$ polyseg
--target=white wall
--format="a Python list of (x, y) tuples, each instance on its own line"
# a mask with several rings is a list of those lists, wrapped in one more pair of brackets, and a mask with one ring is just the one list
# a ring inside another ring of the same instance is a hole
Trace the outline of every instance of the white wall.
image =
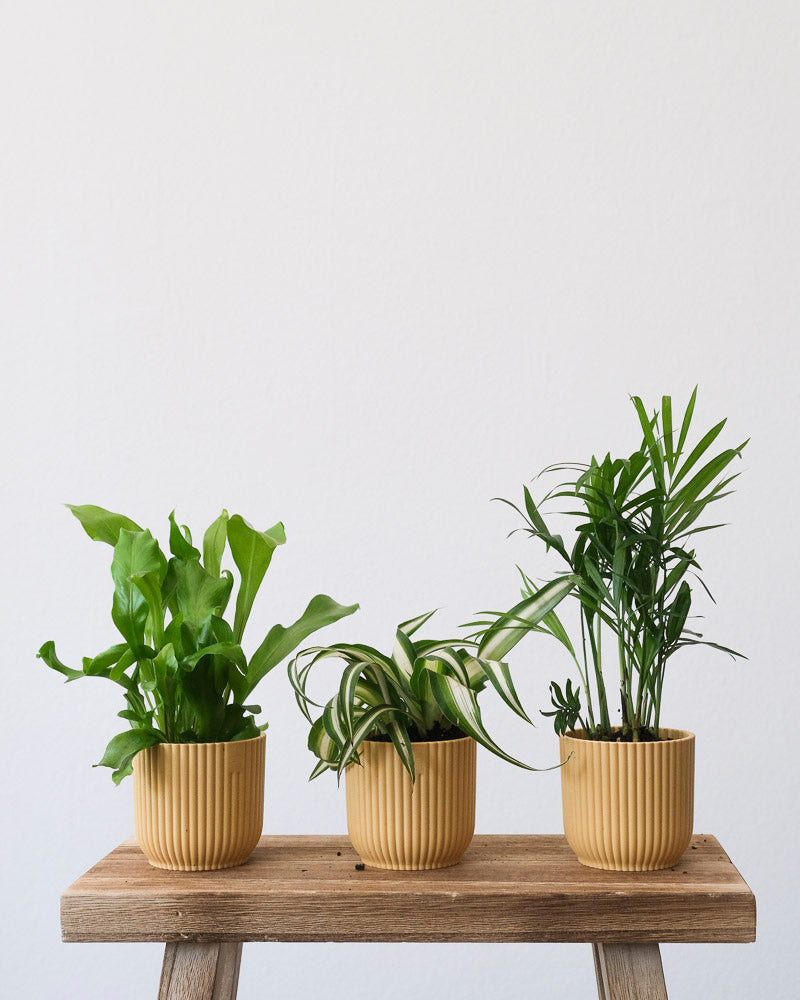
[[(700, 382), (699, 424), (730, 415), (732, 443), (752, 434), (739, 493), (726, 504), (727, 530), (702, 540), (702, 559), (717, 596), (708, 632), (750, 654), (744, 665), (710, 653), (688, 654), (672, 668), (665, 720), (698, 732), (697, 830), (717, 833), (759, 896), (758, 944), (663, 949), (672, 1000), (796, 994), (796, 657), (798, 348), (800, 6), (786, 2), (426, 3), (6, 3), (0, 33), (0, 316), (3, 330), (4, 662), (3, 983), (9, 997), (154, 997), (161, 954), (157, 946), (63, 946), (59, 941), (59, 891), (132, 830), (131, 790), (90, 767), (116, 727), (117, 696), (100, 682), (63, 686), (32, 655), (51, 636), (69, 661), (112, 642), (107, 550), (88, 541), (60, 502), (99, 502), (162, 531), (173, 504), (183, 519), (202, 527), (225, 505), (263, 526), (283, 517), (289, 533), (251, 620), (251, 630), (289, 619), (320, 589), (364, 609), (325, 635), (388, 644), (395, 621), (440, 604), (440, 632), (515, 597), (515, 559), (536, 573), (535, 550), (503, 539), (514, 520), (489, 497), (512, 494), (546, 462), (637, 443), (628, 393), (684, 395)], [(247, 948), (240, 995), (303, 996), (321, 988), (338, 1000), (426, 995), (444, 977), (461, 998), (593, 995), (588, 947), (254, 946)], [(270, 724), (266, 832), (343, 832), (345, 802), (330, 780), (309, 784), (305, 732), (281, 668), (261, 688)], [(483, 753), (479, 767), (478, 830), (528, 832), (560, 830), (559, 775), (515, 771)], [(512, 659), (525, 702), (535, 709), (565, 665), (556, 648), (530, 641)], [(552, 731), (518, 726), (487, 700), (487, 715), (509, 749), (545, 764), (556, 759)]]

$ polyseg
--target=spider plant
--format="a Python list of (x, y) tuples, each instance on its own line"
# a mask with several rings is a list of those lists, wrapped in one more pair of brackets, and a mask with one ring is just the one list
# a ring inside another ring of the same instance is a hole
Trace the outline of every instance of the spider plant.
[[(649, 414), (639, 396), (632, 397), (642, 435), (641, 446), (627, 458), (592, 458), (588, 464), (562, 464), (548, 467), (544, 472), (572, 473), (536, 503), (525, 486), (523, 509), (505, 499), (526, 522), (521, 529), (560, 557), (566, 568), (559, 579), (573, 581), (572, 592), (580, 608), (580, 642), (574, 642), (553, 609), (539, 621), (527, 615), (541, 593), (524, 573), (523, 601), (503, 615), (489, 612), (489, 619), (476, 623), (481, 629), (478, 655), (506, 654), (528, 631), (545, 632), (561, 642), (573, 660), (581, 684), (550, 684), (552, 711), (541, 713), (552, 717), (559, 734), (580, 725), (593, 739), (635, 741), (658, 738), (667, 661), (682, 648), (704, 644), (738, 657), (742, 654), (704, 639), (690, 616), (696, 582), (709, 594), (694, 547), (696, 535), (723, 526), (703, 521), (710, 507), (730, 494), (730, 485), (738, 475), (728, 469), (748, 442), (709, 456), (709, 451), (727, 423), (723, 418), (690, 447), (689, 440), (697, 392), (695, 388), (678, 426), (673, 424), (672, 398), (664, 395), (660, 408)], [(548, 527), (543, 511), (555, 502), (568, 508), (559, 512), (576, 518), (575, 537), (571, 547)], [(603, 666), (614, 660), (618, 671), (621, 726), (614, 726)]]
[[(502, 759), (530, 770), (537, 770), (505, 753), (485, 730), (476, 696), (490, 684), (509, 708), (527, 722), (531, 722), (519, 701), (507, 664), (493, 659), (476, 657), (463, 646), (476, 646), (475, 642), (411, 638), (436, 612), (429, 612), (398, 625), (391, 656), (370, 646), (357, 644), (314, 647), (301, 651), (289, 664), (289, 675), (299, 706), (311, 726), (308, 747), (319, 760), (311, 774), (311, 779), (328, 770), (335, 771), (339, 779), (348, 765), (359, 761), (359, 747), (368, 739), (390, 739), (412, 781), (415, 777), (413, 743), (433, 739), (469, 736)], [(345, 663), (338, 691), (324, 706), (312, 700), (307, 691), (308, 678), (315, 665), (332, 657)], [(531, 603), (528, 612), (531, 622), (546, 613), (568, 589), (561, 582)], [(317, 719), (312, 718), (311, 708), (323, 709)]]
[[(131, 727), (111, 740), (99, 764), (112, 768), (115, 784), (131, 773), (133, 757), (140, 751), (158, 743), (202, 743), (235, 741), (257, 737), (267, 724), (259, 726), (254, 717), (262, 708), (247, 702), (258, 682), (313, 632), (354, 612), (359, 605), (343, 606), (324, 595), (314, 597), (298, 620), (288, 627), (274, 625), (248, 661), (241, 644), (252, 606), (276, 548), (287, 540), (282, 522), (263, 532), (252, 527), (243, 517), (223, 512), (205, 532), (201, 551), (194, 546), (189, 528), (176, 523), (173, 512), (169, 517), (169, 560), (154, 537), (127, 517), (92, 505), (68, 506), (90, 537), (113, 546), (111, 571), (114, 587), (111, 617), (123, 640), (93, 657), (84, 657), (81, 670), (69, 667), (59, 659), (53, 641), (45, 642), (37, 656), (69, 681), (87, 677), (103, 677), (122, 687), (126, 706), (119, 714)], [(227, 545), (240, 576), (232, 626), (224, 617), (233, 590), (234, 574), (220, 565)]]

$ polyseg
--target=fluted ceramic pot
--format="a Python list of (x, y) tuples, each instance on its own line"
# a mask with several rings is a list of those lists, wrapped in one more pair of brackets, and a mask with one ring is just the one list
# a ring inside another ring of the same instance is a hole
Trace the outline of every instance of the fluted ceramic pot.
[(475, 815), (476, 744), (470, 737), (443, 741), (413, 743), (416, 779), (414, 786), (390, 742), (366, 741), (360, 749), (362, 763), (350, 765), (346, 771), (347, 818), (350, 840), (364, 863), (373, 867), (396, 870), (424, 870), (448, 867), (458, 863), (473, 838)]
[(687, 731), (661, 728), (661, 735), (668, 738), (654, 742), (616, 743), (585, 739), (582, 730), (560, 736), (563, 818), (567, 841), (581, 863), (589, 867), (618, 871), (647, 871), (668, 868), (676, 863), (689, 846), (693, 826), (695, 736)]
[(245, 862), (257, 844), (262, 831), (265, 769), (265, 734), (253, 739), (233, 742), (194, 744), (159, 744), (138, 753), (133, 763), (135, 835), (150, 864), (159, 868), (180, 871), (214, 870), (236, 866)]

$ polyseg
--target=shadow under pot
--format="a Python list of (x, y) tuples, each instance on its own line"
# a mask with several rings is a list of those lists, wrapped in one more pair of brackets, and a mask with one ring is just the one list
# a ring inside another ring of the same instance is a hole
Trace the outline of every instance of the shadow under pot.
[(689, 732), (661, 727), (662, 740), (652, 742), (622, 743), (591, 740), (580, 730), (560, 736), (562, 792), (563, 820), (566, 837), (579, 862), (589, 867), (617, 871), (649, 871), (668, 868), (677, 862), (689, 846), (693, 827), (695, 735)]
[(138, 753), (133, 762), (135, 832), (140, 845), (150, 864), (158, 868), (179, 871), (197, 871), (223, 869), (243, 864), (257, 845), (262, 831), (265, 769), (265, 734), (243, 741), (188, 744), (159, 744)]
[(468, 738), (413, 743), (416, 779), (413, 785), (391, 742), (367, 741), (359, 748), (362, 764), (352, 764), (346, 770), (347, 824), (351, 843), (366, 865), (393, 870), (425, 870), (448, 867), (458, 863), (473, 838), (475, 817), (476, 742)]

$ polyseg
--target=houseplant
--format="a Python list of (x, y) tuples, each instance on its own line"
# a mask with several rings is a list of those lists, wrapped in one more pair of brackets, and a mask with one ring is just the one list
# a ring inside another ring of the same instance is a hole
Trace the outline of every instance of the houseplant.
[[(671, 396), (663, 397), (660, 409), (650, 416), (640, 397), (632, 397), (643, 438), (640, 447), (625, 459), (593, 459), (586, 465), (558, 465), (544, 471), (570, 474), (536, 504), (528, 487), (524, 489), (523, 530), (558, 556), (566, 567), (561, 579), (573, 581), (580, 622), (580, 642), (573, 642), (554, 610), (538, 621), (531, 620), (527, 609), (537, 601), (537, 590), (526, 575), (524, 600), (507, 613), (493, 616), (483, 632), (477, 655), (505, 655), (527, 631), (547, 632), (566, 648), (577, 672), (579, 683), (551, 684), (552, 717), (561, 744), (564, 831), (579, 860), (588, 866), (617, 870), (650, 870), (672, 866), (690, 843), (693, 817), (694, 734), (662, 726), (661, 711), (666, 668), (672, 656), (686, 646), (707, 645), (738, 657), (737, 652), (704, 639), (690, 616), (697, 583), (707, 592), (694, 547), (696, 536), (721, 525), (704, 522), (710, 506), (727, 496), (736, 477), (729, 468), (748, 442), (708, 456), (726, 421), (717, 422), (690, 450), (689, 437), (697, 395), (694, 390), (679, 425), (673, 425)], [(548, 526), (542, 511), (556, 500), (575, 520), (575, 539), (571, 548)], [(603, 668), (612, 658), (618, 671), (619, 725), (612, 720), (612, 697)]]
[[(485, 730), (476, 696), (489, 684), (515, 713), (528, 722), (505, 663), (475, 657), (457, 640), (422, 640), (411, 637), (432, 617), (432, 611), (398, 626), (391, 656), (364, 644), (306, 648), (289, 663), (289, 674), (300, 708), (311, 725), (308, 746), (318, 759), (311, 778), (330, 770), (346, 779), (348, 833), (363, 861), (375, 867), (403, 870), (442, 868), (457, 863), (470, 843), (474, 832), (476, 742), (503, 759), (535, 771), (503, 751)], [(307, 691), (309, 676), (316, 664), (333, 657), (345, 663), (337, 693), (323, 706), (313, 701)], [(536, 613), (543, 615), (552, 607), (561, 584), (535, 601)], [(313, 708), (323, 710), (313, 719)]]
[[(255, 597), (277, 547), (286, 541), (282, 523), (259, 532), (240, 516), (223, 512), (205, 532), (201, 551), (194, 546), (189, 529), (169, 517), (169, 560), (151, 534), (126, 517), (92, 505), (68, 506), (91, 538), (113, 546), (111, 569), (114, 587), (111, 617), (123, 640), (96, 656), (83, 659), (82, 669), (69, 668), (58, 658), (53, 641), (44, 643), (37, 655), (69, 681), (87, 677), (104, 677), (122, 687), (126, 706), (119, 714), (130, 726), (110, 741), (99, 764), (112, 768), (115, 784), (133, 772), (136, 833), (143, 850), (153, 866), (178, 870), (201, 870), (230, 867), (244, 862), (257, 843), (262, 829), (265, 736), (255, 717), (262, 709), (248, 700), (258, 682), (312, 633), (356, 610), (358, 605), (342, 606), (323, 594), (313, 598), (299, 619), (287, 628), (276, 624), (248, 660), (240, 645)], [(234, 586), (233, 572), (220, 566), (227, 546), (238, 571), (239, 581), (232, 624), (224, 617)]]

